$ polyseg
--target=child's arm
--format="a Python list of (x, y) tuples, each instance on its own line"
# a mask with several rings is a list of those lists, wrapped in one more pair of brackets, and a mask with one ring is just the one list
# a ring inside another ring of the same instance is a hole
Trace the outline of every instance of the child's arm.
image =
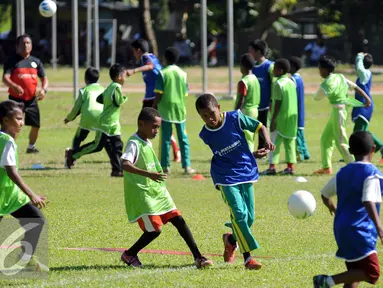
[(383, 230), (382, 226), (380, 222), (380, 217), (377, 211), (376, 207), (376, 203), (368, 201), (367, 202), (363, 202), (363, 204), (366, 209), (369, 216), (374, 223), (375, 226), (379, 237), (383, 245)]
[(365, 55), (365, 53), (361, 52), (357, 54), (355, 62), (357, 75), (358, 76), (360, 81), (362, 84), (366, 84), (369, 80), (371, 76), (371, 71), (367, 69), (365, 69), (363, 62)]
[(116, 88), (114, 91), (113, 96), (114, 104), (118, 107), (125, 103), (127, 100), (127, 96), (123, 95), (121, 90), (120, 88)]
[(82, 102), (83, 104), (82, 97), (82, 93), (83, 93), (82, 89), (80, 89), (79, 94), (71, 111), (66, 117), (64, 120), (65, 125), (66, 124), (69, 122), (73, 121), (81, 112)]
[(138, 175), (149, 178), (154, 181), (156, 182), (160, 182), (164, 181), (167, 177), (167, 175), (162, 173), (152, 172), (151, 172), (138, 168), (131, 163), (131, 162), (127, 160), (123, 160), (123, 170), (129, 173), (137, 174)]
[(345, 78), (345, 80), (349, 87), (353, 89), (360, 95), (365, 99), (365, 107), (367, 107), (371, 106), (371, 99), (369, 97), (361, 88), (351, 81)]
[(100, 104), (103, 104), (103, 93), (101, 94), (96, 98), (96, 102)]
[(155, 86), (155, 90), (154, 91), (156, 94), (156, 96), (153, 102), (153, 108), (156, 109), (158, 108), (158, 103), (160, 102), (164, 92), (164, 75), (160, 70), (160, 72), (156, 80)]
[(326, 92), (322, 87), (323, 86), (320, 86), (316, 93), (313, 96), (314, 100), (318, 101), (322, 99), (327, 97), (327, 93)]
[(37, 195), (25, 184), (18, 172), (16, 168), (16, 166), (4, 166), (8, 176), (21, 190), (22, 191), (30, 198), (34, 206), (41, 208), (45, 207), (45, 203), (46, 197)]
[(143, 66), (132, 69), (127, 70), (127, 76), (129, 77), (133, 75), (138, 72), (143, 72), (150, 71), (154, 69), (154, 65), (149, 59), (151, 58), (148, 58), (145, 56), (144, 55), (141, 61), (148, 61)]
[(274, 132), (276, 129), (276, 119), (278, 114), (279, 114), (282, 102), (281, 100), (275, 100), (275, 102), (273, 114), (270, 124), (270, 132)]
[(246, 86), (243, 81), (239, 81), (241, 82), (238, 82), (237, 89), (238, 96), (239, 98), (235, 108), (235, 110), (242, 110), (243, 106), (245, 102), (245, 98), (247, 94), (247, 91)]
[(336, 177), (332, 178), (322, 190), (321, 193), (321, 197), (324, 204), (329, 210), (330, 214), (333, 215), (336, 211), (336, 206), (331, 199), (332, 197), (336, 195)]

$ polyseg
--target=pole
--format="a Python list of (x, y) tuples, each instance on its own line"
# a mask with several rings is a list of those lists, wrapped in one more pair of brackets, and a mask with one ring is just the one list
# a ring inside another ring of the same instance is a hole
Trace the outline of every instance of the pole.
[(16, 0), (16, 23), (17, 29), (16, 33), (17, 33), (16, 37), (18, 37), (20, 34), (21, 36), (20, 31), (20, 1), (22, 0)]
[(78, 0), (72, 0), (72, 58), (73, 74), (74, 80), (73, 78), (74, 98), (75, 99), (77, 98), (78, 84), (78, 72), (79, 66), (78, 61), (79, 63), (78, 38)]
[(201, 28), (202, 36), (201, 34), (202, 39), (201, 44), (202, 59), (203, 77), (202, 82), (203, 80), (203, 93), (206, 93), (207, 89), (207, 0), (201, 0)]
[[(57, 66), (57, 17), (56, 12), (52, 17), (52, 35), (51, 44), (52, 42), (51, 49), (52, 49), (51, 53), (52, 57), (51, 62), (53, 70), (56, 70)], [(55, 0), (54, 2), (56, 2)]]
[(86, 36), (87, 44), (86, 42), (87, 47), (86, 52), (86, 66), (89, 67), (91, 66), (91, 59), (92, 51), (91, 53), (92, 45), (92, 0), (87, 0), (87, 25)]
[(228, 53), (229, 83), (229, 88), (228, 90), (229, 94), (228, 96), (232, 98), (234, 96), (233, 93), (232, 89), (233, 77), (234, 57), (234, 43), (233, 12), (233, 0), (227, 0), (227, 8), (228, 36)]
[(94, 23), (93, 21), (94, 27), (94, 66), (98, 71), (100, 68), (100, 62), (99, 43), (99, 13), (98, 0), (94, 0)]
[(25, 32), (25, 11), (24, 0), (20, 0), (20, 28), (21, 26), (20, 34), (24, 34)]
[(115, 64), (116, 60), (116, 51), (117, 33), (117, 19), (113, 19), (112, 25), (112, 46), (111, 65)]

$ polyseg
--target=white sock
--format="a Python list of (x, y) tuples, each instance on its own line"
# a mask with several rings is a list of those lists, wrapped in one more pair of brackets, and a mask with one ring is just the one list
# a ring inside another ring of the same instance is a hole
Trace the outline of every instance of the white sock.
[(28, 147), (29, 149), (33, 149), (35, 146), (35, 144), (29, 144)]
[(331, 287), (335, 286), (336, 285), (332, 277), (330, 276), (329, 275), (326, 279), (327, 284)]

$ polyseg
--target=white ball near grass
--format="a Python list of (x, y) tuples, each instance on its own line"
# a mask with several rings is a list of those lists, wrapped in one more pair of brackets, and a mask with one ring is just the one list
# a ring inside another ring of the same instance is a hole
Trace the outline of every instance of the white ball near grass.
[(288, 200), (288, 209), (291, 215), (298, 219), (305, 219), (312, 215), (314, 212), (316, 208), (316, 203), (315, 199), (311, 193), (303, 190), (298, 190), (291, 195)]
[(51, 0), (45, 0), (41, 2), (39, 6), (39, 11), (41, 15), (41, 16), (46, 17), (48, 18), (53, 16), (56, 12), (57, 10), (57, 6), (55, 2)]

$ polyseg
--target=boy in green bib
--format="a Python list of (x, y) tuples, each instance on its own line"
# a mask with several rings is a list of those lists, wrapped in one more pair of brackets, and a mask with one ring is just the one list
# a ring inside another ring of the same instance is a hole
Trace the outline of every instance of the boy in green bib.
[[(321, 146), (322, 168), (313, 173), (321, 175), (323, 174), (332, 175), (332, 164), (331, 162), (334, 146), (335, 145), (346, 163), (354, 162), (354, 157), (350, 154), (346, 130), (347, 110), (347, 106), (356, 107), (368, 107), (371, 105), (371, 101), (367, 94), (359, 87), (354, 83), (347, 79), (342, 74), (334, 73), (336, 65), (335, 59), (324, 54), (320, 59), (319, 64), (319, 71), (320, 75), (324, 80), (314, 97), (315, 100), (320, 100), (324, 98), (328, 99), (332, 107), (331, 115), (325, 127), (321, 137)], [(364, 104), (357, 100), (348, 96), (348, 89), (350, 88), (354, 90), (366, 100)]]
[[(260, 101), (260, 85), (258, 80), (256, 76), (252, 73), (252, 69), (255, 61), (252, 55), (248, 53), (241, 55), (240, 65), (240, 69), (242, 74), (242, 77), (238, 84), (236, 101), (235, 104), (235, 110), (241, 110), (243, 114), (248, 116), (254, 119), (258, 119), (258, 108)], [(246, 139), (250, 149), (250, 151), (254, 151), (254, 134), (248, 130), (244, 130)]]
[[(10, 215), (19, 220), (20, 225), (26, 230), (23, 240), (31, 245), (22, 245), (22, 254), (20, 254), (20, 259), (19, 266), (24, 267), (33, 267), (35, 271), (45, 272), (49, 271), (48, 267), (41, 263), (33, 256), (37, 246), (40, 235), (42, 231), (45, 220), (40, 208), (45, 207), (46, 198), (36, 194), (26, 185), (18, 172), (18, 158), (17, 147), (15, 140), (20, 132), (24, 124), (23, 109), (23, 104), (11, 100), (7, 100), (0, 103), (0, 120), (1, 124), (0, 141), (0, 221), (2, 220), (3, 216)], [(27, 225), (32, 225), (36, 227), (30, 229), (26, 229)]]
[[(103, 109), (103, 105), (97, 102), (96, 100), (99, 95), (102, 94), (105, 89), (103, 86), (98, 83), (99, 77), (99, 73), (97, 69), (90, 67), (85, 71), (85, 79), (86, 87), (79, 89), (79, 94), (71, 111), (64, 120), (65, 125), (66, 124), (74, 120), (79, 115), (81, 115), (80, 123), (73, 140), (72, 149), (74, 154), (79, 150), (81, 142), (85, 140), (88, 135), (90, 131), (96, 131), (97, 127), (98, 119)], [(68, 148), (66, 154), (68, 153)]]
[(188, 94), (187, 87), (187, 74), (180, 68), (176, 64), (179, 58), (179, 53), (174, 47), (170, 47), (165, 50), (166, 67), (159, 71), (155, 86), (156, 98), (154, 99), (153, 108), (158, 109), (162, 118), (160, 156), (160, 163), (165, 173), (170, 173), (170, 151), (172, 132), (172, 125), (175, 125), (180, 146), (182, 167), (187, 175), (195, 173), (195, 170), (191, 168), (190, 157), (190, 146), (186, 130), (186, 105), (185, 101)]
[(280, 147), (282, 143), (284, 145), (287, 168), (280, 173), (282, 174), (289, 175), (294, 174), (294, 163), (296, 163), (296, 142), (298, 119), (298, 107), (296, 87), (294, 83), (288, 75), (290, 68), (290, 62), (286, 59), (282, 58), (275, 61), (273, 73), (277, 80), (273, 83), (272, 92), (272, 100), (270, 129), (272, 142), (275, 143), (275, 151), (270, 156), (270, 164), (269, 169), (262, 173), (265, 175), (276, 175), (276, 165), (279, 164), (280, 152)]
[(126, 212), (131, 223), (137, 222), (144, 233), (142, 235), (135, 244), (121, 255), (121, 260), (129, 266), (143, 267), (137, 255), (140, 251), (160, 235), (163, 225), (169, 222), (173, 224), (190, 249), (195, 260), (195, 265), (199, 268), (210, 266), (214, 263), (202, 256), (197, 246), (190, 230), (183, 218), (180, 211), (176, 207), (167, 189), (164, 181), (166, 178), (159, 161), (152, 147), (151, 139), (155, 138), (158, 133), (162, 121), (161, 116), (157, 110), (146, 106), (140, 113), (138, 117), (138, 130), (135, 134), (131, 136), (127, 144), (125, 152), (122, 156), (124, 175), (124, 191)]

